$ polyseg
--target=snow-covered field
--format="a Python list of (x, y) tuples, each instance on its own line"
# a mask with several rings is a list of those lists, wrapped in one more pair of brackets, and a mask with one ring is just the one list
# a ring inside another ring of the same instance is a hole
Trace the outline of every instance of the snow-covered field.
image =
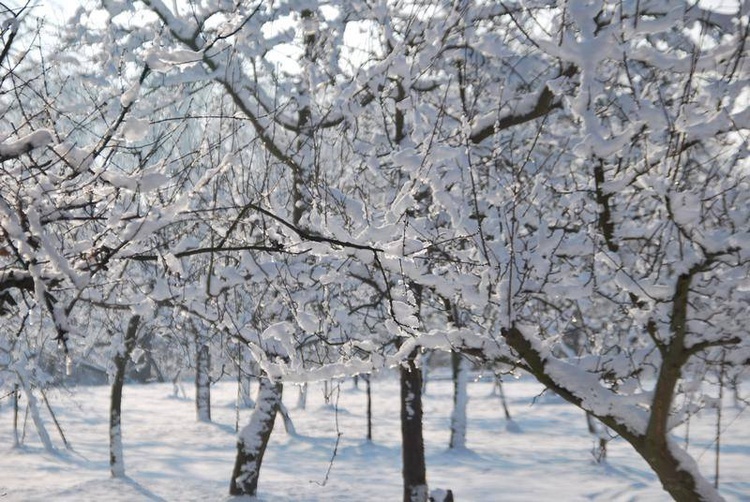
[[(87, 387), (49, 391), (48, 396), (72, 449), (66, 450), (48, 414), (44, 416), (58, 451), (53, 454), (43, 451), (29, 418), (23, 448), (12, 449), (12, 412), (8, 398), (0, 401), (0, 501), (123, 501), (146, 500), (189, 501), (227, 500), (229, 478), (234, 461), (236, 384), (222, 381), (213, 387), (213, 424), (197, 423), (189, 383), (185, 384), (189, 399), (172, 397), (171, 384), (131, 385), (125, 387), (123, 423), (127, 479), (111, 480), (108, 465), (108, 387)], [(447, 380), (430, 380), (425, 398), (425, 437), (430, 488), (452, 488), (457, 501), (574, 501), (578, 500), (643, 501), (669, 500), (654, 475), (623, 440), (611, 441), (606, 465), (593, 462), (592, 443), (583, 413), (553, 396), (536, 397), (543, 388), (527, 377), (504, 385), (517, 430), (509, 430), (491, 381), (470, 383), (468, 450), (457, 452), (447, 450), (453, 385)], [(284, 397), (297, 429), (297, 436), (287, 435), (279, 418), (261, 471), (259, 501), (396, 501), (402, 499), (398, 386), (396, 378), (383, 376), (373, 380), (374, 442), (365, 441), (366, 432), (364, 383), (356, 390), (351, 380), (341, 383), (329, 406), (324, 403), (322, 384), (310, 385), (306, 410), (296, 409), (298, 388), (287, 386)], [(723, 411), (720, 488), (727, 500), (750, 500), (750, 413), (728, 403)], [(704, 474), (714, 480), (716, 412), (708, 411), (690, 421), (688, 450), (698, 458)], [(337, 425), (341, 436), (332, 466), (330, 462), (336, 445)], [(251, 410), (242, 409), (241, 423), (245, 422)], [(675, 432), (684, 439), (684, 427)]]

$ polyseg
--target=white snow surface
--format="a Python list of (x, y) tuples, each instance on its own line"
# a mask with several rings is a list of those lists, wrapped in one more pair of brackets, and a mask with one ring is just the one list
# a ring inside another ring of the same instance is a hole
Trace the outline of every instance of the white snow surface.
[[(196, 421), (194, 400), (172, 397), (172, 384), (125, 385), (122, 422), (126, 478), (112, 479), (109, 474), (107, 436), (109, 386), (48, 390), (50, 402), (73, 450), (66, 450), (46, 410), (43, 415), (56, 452), (45, 452), (29, 419), (22, 447), (12, 449), (12, 408), (6, 396), (0, 400), (0, 501), (192, 501), (251, 500), (227, 496), (235, 452), (235, 382), (221, 381), (212, 388), (212, 424)], [(452, 489), (457, 501), (669, 501), (654, 474), (625, 441), (611, 440), (606, 465), (595, 464), (591, 452), (595, 439), (587, 432), (585, 414), (557, 397), (541, 393), (543, 387), (527, 377), (516, 380), (507, 377), (504, 387), (517, 432), (506, 424), (498, 395), (493, 395), (490, 378), (469, 383), (467, 450), (455, 452), (447, 450), (453, 385), (449, 378), (428, 380), (424, 404), (425, 439), (429, 489)], [(356, 389), (351, 380), (343, 381), (331, 404), (324, 404), (322, 384), (310, 384), (306, 410), (296, 408), (298, 388), (289, 384), (284, 390), (284, 399), (297, 428), (297, 436), (287, 435), (278, 419), (261, 471), (258, 502), (390, 501), (402, 498), (398, 382), (391, 374), (373, 378), (373, 443), (366, 442), (364, 382)], [(750, 461), (750, 412), (733, 407), (728, 396), (723, 417), (720, 492), (729, 501), (750, 500), (750, 486), (746, 468)], [(694, 417), (690, 424), (690, 454), (697, 459), (703, 474), (713, 482), (715, 409)], [(336, 440), (336, 410), (333, 404), (337, 393), (340, 442), (328, 481), (324, 481)], [(684, 446), (685, 427), (675, 430), (675, 441)], [(241, 409), (240, 428), (246, 424), (252, 410)], [(24, 397), (20, 418), (23, 423)]]

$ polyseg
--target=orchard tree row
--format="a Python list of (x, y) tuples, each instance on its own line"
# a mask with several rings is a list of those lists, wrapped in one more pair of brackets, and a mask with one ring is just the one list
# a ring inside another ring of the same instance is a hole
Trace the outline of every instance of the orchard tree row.
[(746, 315), (750, 300), (750, 70), (748, 52), (750, 5), (740, 1), (734, 11), (711, 10), (701, 2), (654, 0), (535, 0), (520, 2), (445, 0), (216, 1), (106, 0), (86, 3), (57, 35), (38, 23), (33, 5), (12, 9), (0, 2), (0, 232), (0, 387), (27, 390), (44, 380), (43, 360), (78, 361), (105, 353), (112, 376), (112, 473), (124, 473), (119, 435), (119, 399), (127, 363), (144, 345), (179, 354), (191, 343), (199, 387), (208, 390), (208, 346), (216, 341), (240, 369), (261, 377), (252, 420), (240, 433), (230, 493), (255, 495), (260, 466), (285, 385), (399, 367), (401, 385), (405, 501), (424, 502), (428, 496), (421, 432), (420, 355), (425, 350), (451, 351), (458, 374), (467, 358), (524, 371), (633, 445), (675, 500), (714, 500), (721, 497), (669, 432), (705, 404), (702, 381), (741, 378), (750, 363), (750, 337)]

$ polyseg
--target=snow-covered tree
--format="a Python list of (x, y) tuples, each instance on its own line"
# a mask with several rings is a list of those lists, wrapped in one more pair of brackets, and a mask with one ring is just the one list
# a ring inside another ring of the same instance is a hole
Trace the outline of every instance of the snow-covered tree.
[[(134, 262), (160, 264), (155, 273), (129, 276), (144, 302), (162, 300), (215, 322), (249, 346), (267, 377), (256, 426), (241, 435), (241, 443), (255, 447), (244, 465), (260, 461), (284, 380), (315, 379), (335, 373), (359, 373), (380, 364), (402, 364), (405, 437), (419, 437), (419, 375), (416, 363), (420, 348), (448, 350), (508, 363), (529, 373), (620, 435), (644, 457), (676, 500), (718, 498), (688, 455), (671, 440), (668, 431), (695, 410), (676, 408), (679, 384), (700, 381), (707, 368), (721, 364), (729, 378), (744, 370), (750, 357), (750, 336), (740, 314), (749, 302), (748, 240), (748, 6), (741, 2), (738, 12), (718, 12), (700, 2), (569, 0), (514, 3), (446, 1), (276, 2), (130, 2), (110, 0), (101, 3), (110, 19), (104, 28), (80, 22), (79, 38), (96, 48), (123, 84), (115, 97), (110, 128), (99, 132), (88, 151), (76, 143), (58, 153), (55, 194), (64, 194), (66, 176), (87, 187), (107, 216), (107, 226), (94, 219), (76, 227), (71, 256), (85, 252), (93, 261), (86, 282), (106, 268), (111, 278)], [(11, 189), (4, 227), (19, 261), (17, 280), (48, 311), (62, 341), (68, 335), (66, 311), (81, 300), (50, 300), (60, 290), (81, 280), (40, 235), (34, 213), (17, 209), (41, 198), (27, 191), (39, 183)], [(215, 97), (206, 101), (240, 129), (230, 135), (208, 126), (204, 151), (187, 135), (152, 157), (125, 159), (126, 147), (100, 163), (117, 131), (136, 143), (160, 128), (145, 123), (163, 98), (173, 105), (175, 125), (194, 120), (196, 90), (205, 87)], [(428, 491), (422, 456), (406, 457), (404, 500), (425, 501)], [(11, 154), (50, 144), (55, 130), (20, 131), (0, 149)], [(176, 280), (175, 272), (197, 257), (210, 257), (206, 273)], [(572, 355), (563, 349), (572, 325), (587, 335), (584, 353)], [(26, 250), (45, 250), (42, 268), (22, 261)], [(93, 163), (60, 162), (82, 153)], [(179, 238), (179, 227), (190, 227), (195, 240)], [(51, 206), (54, 215), (65, 202), (58, 197)], [(186, 158), (190, 169), (176, 168)]]

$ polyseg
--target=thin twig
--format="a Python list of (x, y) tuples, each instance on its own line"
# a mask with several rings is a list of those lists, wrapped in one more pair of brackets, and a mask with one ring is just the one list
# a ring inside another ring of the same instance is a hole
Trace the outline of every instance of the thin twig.
[(320, 486), (325, 486), (328, 482), (335, 458), (336, 458), (340, 440), (343, 434), (340, 430), (339, 426), (338, 415), (338, 405), (340, 393), (340, 384), (337, 384), (336, 389), (336, 398), (334, 406), (334, 413), (335, 427), (337, 435), (332, 454), (324, 479), (322, 483), (315, 481), (316, 484)]

